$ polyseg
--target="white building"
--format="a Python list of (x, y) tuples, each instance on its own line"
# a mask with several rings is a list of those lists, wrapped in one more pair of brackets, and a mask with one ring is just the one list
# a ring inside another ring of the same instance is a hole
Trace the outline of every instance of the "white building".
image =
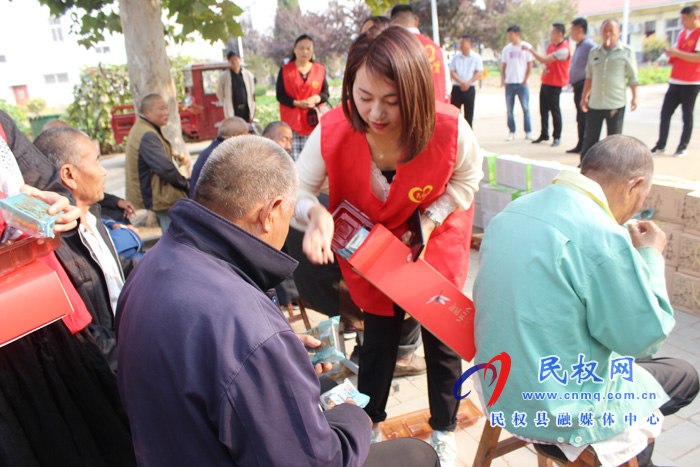
[(43, 97), (49, 106), (63, 106), (71, 103), (73, 86), (78, 84), (81, 67), (101, 63), (126, 63), (124, 40), (120, 37), (109, 37), (96, 48), (88, 50), (78, 44), (76, 35), (70, 34), (71, 20), (67, 15), (57, 19), (51, 16), (48, 7), (42, 5), (35, 1), (7, 2), (0, 3), (0, 98), (14, 104), (20, 104), (26, 98)]
[[(126, 64), (125, 40), (121, 34), (107, 35), (105, 41), (94, 48), (88, 49), (78, 44), (79, 36), (71, 33), (72, 21), (69, 14), (58, 18), (52, 17), (48, 7), (39, 4), (38, 0), (0, 1), (0, 98), (12, 104), (20, 104), (29, 98), (42, 97), (50, 107), (61, 107), (69, 105), (73, 100), (72, 94), (74, 86), (79, 83), (81, 67), (101, 64)], [(179, 46), (168, 46), (169, 56), (185, 55), (204, 60), (221, 60), (224, 45), (220, 42), (213, 45), (199, 38)]]

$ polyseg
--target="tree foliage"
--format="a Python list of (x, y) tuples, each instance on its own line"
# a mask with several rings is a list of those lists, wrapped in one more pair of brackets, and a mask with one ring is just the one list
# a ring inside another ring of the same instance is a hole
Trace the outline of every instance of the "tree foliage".
[(506, 45), (507, 41), (506, 29), (511, 25), (518, 25), (521, 30), (521, 38), (535, 46), (548, 37), (552, 23), (558, 22), (566, 25), (567, 30), (577, 11), (577, 5), (571, 0), (520, 0), (511, 4), (500, 18), (489, 45), (495, 50), (498, 50)]
[[(178, 43), (184, 42), (190, 34), (196, 31), (206, 40), (213, 42), (220, 40), (226, 41), (229, 36), (242, 36), (242, 28), (235, 18), (243, 13), (242, 9), (230, 0), (160, 0), (161, 7), (168, 19), (164, 31), (170, 39)], [(119, 14), (117, 12), (117, 0), (38, 0), (48, 6), (52, 15), (59, 16), (69, 12), (74, 23), (71, 30), (80, 36), (79, 43), (88, 48), (93, 46), (104, 40), (106, 33), (122, 33)]]

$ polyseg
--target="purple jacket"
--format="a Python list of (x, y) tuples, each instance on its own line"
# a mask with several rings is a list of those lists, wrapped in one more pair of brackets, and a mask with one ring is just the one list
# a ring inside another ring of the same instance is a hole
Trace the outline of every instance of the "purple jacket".
[(180, 199), (169, 212), (173, 223), (158, 244), (144, 256), (130, 275), (119, 299), (116, 322), (120, 368), (118, 375), (120, 395), (129, 416), (138, 464), (150, 466), (229, 465), (292, 466), (337, 466), (362, 465), (368, 453), (371, 429), (369, 419), (360, 407), (344, 404), (322, 414), (318, 407), (320, 387), (307, 353), (277, 306), (264, 292), (292, 273), (297, 262), (190, 199)]

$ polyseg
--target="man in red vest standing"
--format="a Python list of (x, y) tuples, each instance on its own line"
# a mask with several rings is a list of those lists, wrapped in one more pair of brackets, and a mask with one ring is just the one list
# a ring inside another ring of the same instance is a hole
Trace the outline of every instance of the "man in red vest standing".
[(445, 56), (441, 47), (428, 37), (421, 34), (418, 28), (419, 19), (415, 14), (410, 5), (397, 4), (392, 8), (390, 17), (393, 24), (403, 26), (411, 32), (415, 34), (425, 49), (429, 59), (433, 74), (436, 100), (440, 102), (450, 103), (450, 97), (448, 92), (451, 88), (451, 82), (448, 68), (446, 66)]
[(545, 56), (541, 55), (530, 45), (523, 45), (523, 49), (530, 51), (537, 61), (544, 65), (540, 98), (541, 132), (539, 137), (531, 143), (538, 143), (549, 140), (548, 123), (549, 115), (551, 111), (553, 126), (553, 139), (552, 146), (559, 146), (561, 142), (562, 121), (560, 107), (560, 95), (562, 87), (566, 86), (569, 80), (570, 49), (568, 41), (565, 37), (565, 26), (561, 23), (554, 23), (550, 32), (550, 42)]
[(671, 117), (680, 103), (683, 119), (683, 129), (679, 146), (673, 156), (678, 157), (686, 156), (693, 126), (693, 114), (696, 98), (700, 89), (700, 9), (695, 5), (684, 7), (681, 11), (681, 22), (684, 28), (680, 33), (675, 47), (669, 48), (665, 52), (669, 57), (669, 63), (673, 64), (669, 82), (669, 86), (662, 105), (659, 138), (651, 153), (655, 155), (663, 154), (668, 137)]

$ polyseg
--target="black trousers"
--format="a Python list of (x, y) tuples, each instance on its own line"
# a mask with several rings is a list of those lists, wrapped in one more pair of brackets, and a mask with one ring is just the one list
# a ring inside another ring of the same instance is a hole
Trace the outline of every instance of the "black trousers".
[[(659, 383), (671, 399), (663, 405), (659, 409), (664, 416), (674, 414), (694, 400), (699, 390), (698, 374), (690, 363), (683, 360), (672, 358), (659, 358), (643, 357), (635, 361), (651, 374)], [(651, 458), (655, 443), (651, 442), (637, 457), (639, 467), (649, 467), (653, 466)]]
[(661, 118), (659, 136), (656, 147), (661, 148), (665, 148), (667, 142), (670, 126), (670, 120), (679, 104), (681, 105), (683, 122), (683, 129), (678, 150), (686, 149), (689, 143), (692, 134), (693, 124), (693, 113), (696, 99), (700, 89), (700, 85), (686, 85), (670, 84), (665, 96), (661, 111)]
[(586, 126), (586, 114), (581, 108), (581, 101), (584, 87), (585, 83), (585, 79), (572, 84), (574, 92), (574, 101), (576, 108), (576, 118), (578, 130), (578, 142), (575, 149), (581, 150), (583, 145), (585, 128)]
[(451, 92), (451, 104), (459, 109), (464, 105), (464, 118), (473, 129), (474, 101), (475, 103), (475, 89), (473, 85), (466, 91), (461, 90), (460, 86), (454, 85)]
[(607, 133), (608, 136), (622, 133), (624, 119), (625, 107), (617, 109), (593, 109), (589, 107), (586, 117), (586, 124), (584, 138), (584, 143), (581, 152), (581, 161), (585, 156), (586, 152), (597, 142), (599, 141), (602, 128), (603, 121), (606, 121)]
[(540, 92), (540, 105), (541, 127), (540, 138), (549, 139), (549, 130), (548, 125), (549, 115), (551, 112), (553, 127), (553, 139), (560, 139), (562, 130), (562, 122), (560, 106), (560, 101), (561, 87), (546, 85), (542, 85)]
[[(364, 312), (364, 341), (360, 354), (358, 385), (359, 391), (370, 396), (370, 401), (365, 410), (375, 424), (384, 421), (387, 415), (385, 410), (389, 395), (405, 313), (401, 308), (395, 306), (395, 316), (379, 316)], [(427, 369), (429, 403), (431, 412), (430, 426), (435, 430), (452, 431), (456, 428), (456, 417), (459, 405), (452, 392), (453, 386), (461, 374), (461, 359), (457, 354), (428, 331), (423, 328), (422, 333)]]
[(365, 467), (440, 467), (440, 462), (436, 452), (428, 443), (414, 438), (398, 438), (379, 443), (371, 444), (369, 454), (363, 466)]

